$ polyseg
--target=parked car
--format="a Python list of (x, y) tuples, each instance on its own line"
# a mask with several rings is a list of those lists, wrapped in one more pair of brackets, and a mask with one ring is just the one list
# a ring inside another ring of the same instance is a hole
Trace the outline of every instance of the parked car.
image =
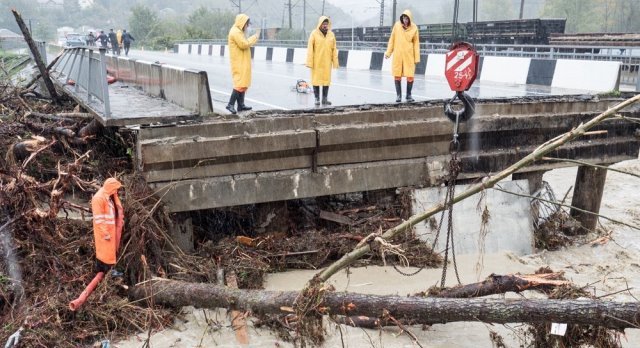
[(86, 40), (84, 35), (71, 33), (66, 35), (66, 41), (64, 46), (67, 47), (74, 47), (85, 46), (86, 44)]

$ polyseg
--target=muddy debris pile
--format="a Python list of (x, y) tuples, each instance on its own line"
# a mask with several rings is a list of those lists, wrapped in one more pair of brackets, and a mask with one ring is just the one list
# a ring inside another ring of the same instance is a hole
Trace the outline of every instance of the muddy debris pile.
[[(148, 303), (130, 303), (124, 288), (156, 276), (195, 282), (215, 283), (217, 270), (221, 268), (237, 274), (239, 287), (261, 289), (265, 273), (292, 268), (318, 268), (334, 260), (350, 249), (371, 229), (388, 228), (399, 219), (395, 208), (386, 210), (373, 206), (359, 207), (360, 202), (338, 203), (342, 210), (334, 212), (356, 222), (349, 226), (314, 217), (288, 223), (289, 228), (278, 233), (265, 231), (251, 221), (247, 230), (230, 229), (205, 232), (196, 245), (196, 252), (188, 255), (175, 246), (168, 234), (172, 220), (142, 178), (133, 173), (129, 149), (133, 146), (131, 134), (102, 127), (72, 101), (63, 99), (58, 105), (40, 97), (33, 87), (25, 89), (4, 82), (0, 87), (0, 198), (2, 204), (0, 250), (0, 322), (0, 340), (5, 339), (22, 327), (21, 342), (24, 346), (53, 346), (60, 347), (90, 344), (103, 339), (117, 340), (136, 332), (149, 332), (170, 325), (178, 312)], [(72, 313), (67, 304), (79, 295), (95, 274), (93, 235), (89, 200), (105, 179), (113, 176), (118, 177), (125, 185), (123, 203), (126, 217), (121, 253), (117, 267), (125, 272), (125, 283), (121, 284), (107, 276), (80, 310)], [(441, 260), (426, 247), (411, 243), (412, 264), (437, 266)], [(307, 202), (290, 204), (289, 209), (294, 213), (304, 210), (309, 215)], [(382, 263), (374, 257), (366, 263)], [(326, 209), (332, 209), (332, 203), (326, 203)], [(327, 233), (333, 234), (336, 238), (326, 238)], [(225, 221), (234, 221), (230, 214)], [(214, 232), (218, 237), (208, 238)]]
[[(10, 335), (21, 330), (20, 346), (73, 347), (92, 344), (104, 339), (115, 341), (135, 333), (156, 331), (171, 325), (180, 310), (155, 304), (152, 297), (139, 301), (130, 301), (127, 288), (157, 277), (196, 283), (224, 284), (221, 274), (234, 274), (240, 289), (261, 289), (266, 273), (291, 269), (319, 269), (330, 264), (352, 250), (372, 233), (387, 230), (407, 219), (410, 211), (406, 195), (387, 192), (386, 199), (371, 199), (364, 194), (352, 194), (280, 203), (271, 210), (253, 206), (191, 213), (195, 229), (194, 251), (186, 253), (171, 240), (170, 233), (174, 221), (140, 175), (132, 170), (131, 149), (134, 145), (133, 135), (125, 130), (103, 128), (73, 102), (62, 98), (59, 103), (51, 103), (32, 87), (24, 89), (5, 82), (0, 84), (0, 259), (0, 340), (3, 344)], [(69, 311), (69, 301), (76, 298), (95, 275), (93, 235), (89, 201), (105, 179), (117, 176), (124, 184), (125, 229), (117, 268), (125, 273), (123, 283), (107, 276), (79, 311)], [(404, 259), (388, 254), (384, 259), (375, 249), (355, 265), (405, 265), (403, 261), (414, 267), (442, 267), (443, 259), (412, 233), (406, 233), (390, 241), (404, 249)], [(616, 347), (615, 331), (577, 327), (571, 331), (571, 342), (605, 342), (605, 347)], [(552, 338), (543, 336), (546, 328), (534, 326), (532, 334), (541, 347)], [(550, 294), (556, 298), (572, 298), (586, 294), (576, 291)], [(286, 322), (281, 317), (263, 319), (278, 324)], [(552, 236), (554, 228), (551, 223), (545, 233)], [(391, 320), (382, 324), (403, 325), (398, 321)], [(283, 331), (297, 328), (288, 326)]]

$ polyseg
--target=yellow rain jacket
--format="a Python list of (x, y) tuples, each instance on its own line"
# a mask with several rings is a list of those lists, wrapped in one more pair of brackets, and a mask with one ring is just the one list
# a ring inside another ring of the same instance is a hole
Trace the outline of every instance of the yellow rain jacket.
[(414, 77), (415, 71), (415, 65), (420, 62), (419, 32), (417, 26), (414, 24), (411, 12), (406, 10), (401, 14), (408, 16), (410, 20), (408, 28), (404, 29), (401, 21), (396, 22), (394, 26), (388, 43), (388, 47), (385, 53), (385, 57), (390, 57), (393, 53), (392, 68), (392, 75), (397, 76)]
[(122, 45), (122, 30), (118, 29), (120, 30), (117, 30), (116, 35), (117, 41), (120, 46)]
[(331, 21), (329, 24), (326, 36), (320, 31), (320, 27), (324, 20), (329, 20), (328, 16), (321, 16), (318, 21), (317, 27), (311, 33), (308, 41), (306, 66), (311, 68), (311, 83), (315, 86), (329, 86), (331, 81), (331, 68), (337, 69), (339, 65), (338, 62), (338, 51), (336, 45), (336, 39), (334, 34), (331, 30)]
[(250, 47), (256, 44), (258, 40), (258, 35), (253, 35), (246, 39), (243, 29), (249, 18), (246, 14), (238, 14), (236, 17), (235, 22), (228, 34), (228, 42), (231, 72), (233, 80), (233, 84), (234, 88), (248, 88), (251, 83), (251, 52)]
[(116, 255), (119, 248), (124, 222), (124, 217), (123, 208), (117, 195), (117, 191), (122, 185), (119, 181), (113, 178), (108, 178), (104, 183), (102, 188), (94, 195), (91, 202), (93, 218), (94, 239), (96, 250), (96, 258), (107, 265), (114, 265), (116, 262)]

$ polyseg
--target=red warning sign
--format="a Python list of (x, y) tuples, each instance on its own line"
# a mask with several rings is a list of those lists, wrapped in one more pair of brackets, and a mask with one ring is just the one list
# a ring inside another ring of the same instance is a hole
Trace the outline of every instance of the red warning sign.
[(458, 42), (453, 44), (449, 51), (446, 55), (445, 76), (450, 86), (451, 90), (459, 92), (465, 91), (469, 89), (475, 80), (477, 73), (479, 61), (478, 55), (475, 49), (471, 44), (464, 42)]

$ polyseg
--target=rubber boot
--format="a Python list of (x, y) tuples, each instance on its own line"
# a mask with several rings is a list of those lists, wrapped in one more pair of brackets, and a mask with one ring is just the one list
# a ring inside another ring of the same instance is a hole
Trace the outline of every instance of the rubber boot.
[(406, 101), (409, 102), (414, 102), (415, 100), (413, 99), (411, 94), (412, 92), (413, 81), (409, 82), (408, 80), (407, 82), (407, 88)]
[(323, 86), (322, 89), (322, 95), (323, 93), (322, 100), (322, 104), (325, 105), (332, 105), (332, 103), (327, 99), (328, 95), (329, 86)]
[(313, 89), (315, 101), (314, 105), (317, 106), (321, 105), (320, 104), (320, 87), (318, 86), (313, 86)]
[(233, 114), (237, 114), (235, 107), (236, 100), (237, 100), (239, 96), (239, 92), (234, 89), (231, 94), (229, 102), (226, 108), (229, 112)]
[(395, 87), (397, 96), (396, 101), (398, 103), (400, 103), (402, 98), (401, 81), (399, 80), (395, 80)]
[(252, 110), (252, 107), (246, 106), (244, 102), (245, 100), (245, 96), (246, 92), (241, 92), (240, 94), (239, 92), (238, 103), (238, 112)]

